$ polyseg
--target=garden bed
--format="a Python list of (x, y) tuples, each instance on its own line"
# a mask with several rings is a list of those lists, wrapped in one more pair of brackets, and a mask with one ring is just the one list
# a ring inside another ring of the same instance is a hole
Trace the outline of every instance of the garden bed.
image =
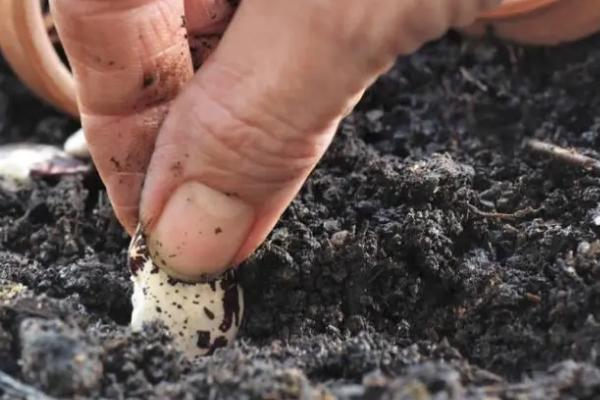
[[(17, 399), (27, 391), (38, 390), (50, 396), (158, 399), (225, 398), (393, 398), (409, 399), (510, 398), (597, 398), (600, 394), (600, 178), (596, 173), (532, 151), (525, 142), (533, 138), (600, 159), (600, 36), (556, 49), (524, 48), (503, 43), (466, 41), (452, 34), (399, 61), (396, 67), (374, 85), (352, 115), (345, 120), (332, 147), (267, 241), (242, 269), (248, 307), (244, 326), (236, 345), (190, 364), (175, 351), (157, 326), (135, 335), (128, 328), (131, 286), (125, 262), (128, 239), (113, 216), (104, 190), (96, 175), (35, 180), (33, 186), (19, 191), (0, 190), (0, 372), (0, 393), (3, 399)], [(41, 104), (22, 88), (3, 63), (0, 69), (0, 143), (27, 141), (60, 144), (78, 125)]]

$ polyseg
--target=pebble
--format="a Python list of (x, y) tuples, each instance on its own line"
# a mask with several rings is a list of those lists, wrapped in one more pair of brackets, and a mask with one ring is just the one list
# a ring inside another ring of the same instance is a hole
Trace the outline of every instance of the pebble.
[(346, 230), (342, 230), (335, 233), (331, 236), (331, 243), (336, 247), (341, 247), (347, 242), (351, 235), (351, 233), (350, 232)]
[(586, 241), (583, 241), (579, 243), (577, 247), (577, 254), (586, 254), (590, 251), (591, 247), (590, 243)]

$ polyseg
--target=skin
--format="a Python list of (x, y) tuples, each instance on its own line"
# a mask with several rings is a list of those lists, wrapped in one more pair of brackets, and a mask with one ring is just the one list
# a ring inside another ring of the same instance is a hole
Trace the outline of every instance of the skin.
[[(188, 280), (220, 273), (242, 261), (262, 243), (328, 147), (342, 118), (354, 107), (367, 87), (391, 66), (398, 55), (407, 54), (450, 29), (471, 23), (478, 14), (497, 5), (500, 0), (307, 0), (299, 1), (243, 0), (237, 8), (228, 0), (51, 0), (51, 8), (77, 82), (78, 101), (90, 151), (107, 189), (117, 216), (130, 234), (141, 221), (148, 238), (148, 245), (153, 254), (166, 260), (171, 273)], [(193, 56), (188, 49), (189, 42), (195, 49)], [(194, 73), (193, 63), (202, 66)]]

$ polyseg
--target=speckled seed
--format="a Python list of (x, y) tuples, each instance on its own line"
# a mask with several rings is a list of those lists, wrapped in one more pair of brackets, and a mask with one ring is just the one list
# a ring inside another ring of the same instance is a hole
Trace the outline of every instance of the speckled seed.
[(227, 273), (218, 279), (207, 283), (191, 283), (178, 280), (171, 277), (151, 259), (143, 232), (139, 227), (132, 240), (129, 250), (129, 266), (134, 287), (132, 298), (133, 310), (131, 324), (133, 330), (142, 330), (146, 322), (162, 321), (169, 331), (176, 346), (190, 357), (211, 354), (216, 348), (226, 346), (234, 340), (241, 322), (243, 311), (243, 292), (233, 271)]

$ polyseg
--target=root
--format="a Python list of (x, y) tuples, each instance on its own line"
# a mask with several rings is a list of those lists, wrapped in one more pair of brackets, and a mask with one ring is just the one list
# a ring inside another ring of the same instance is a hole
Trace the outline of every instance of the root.
[(584, 155), (573, 149), (567, 149), (548, 143), (533, 139), (526, 141), (526, 146), (530, 151), (548, 156), (557, 160), (573, 166), (579, 167), (591, 172), (598, 174), (600, 174), (600, 161)]
[(541, 210), (539, 209), (535, 209), (531, 207), (527, 207), (523, 209), (515, 211), (514, 213), (507, 213), (489, 212), (481, 211), (476, 207), (470, 204), (467, 204), (468, 208), (475, 214), (482, 217), (487, 218), (491, 218), (501, 220), (513, 220), (522, 219), (530, 216), (535, 214)]

